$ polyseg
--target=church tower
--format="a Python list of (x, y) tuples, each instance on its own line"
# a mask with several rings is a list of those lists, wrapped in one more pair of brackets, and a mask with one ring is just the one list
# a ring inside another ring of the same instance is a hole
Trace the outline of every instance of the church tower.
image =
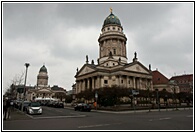
[(37, 86), (40, 87), (47, 87), (48, 85), (48, 78), (47, 69), (44, 64), (40, 69), (39, 73), (37, 77)]
[(105, 87), (110, 87), (117, 86), (120, 88), (126, 88), (130, 89), (131, 88), (137, 90), (146, 90), (147, 87), (152, 88), (152, 79), (151, 70), (147, 68), (141, 63), (139, 61), (137, 57), (137, 52), (134, 53), (134, 57), (132, 62), (128, 63), (126, 46), (127, 42), (127, 38), (123, 32), (123, 28), (119, 19), (116, 15), (113, 14), (112, 9), (110, 9), (110, 15), (105, 19), (101, 29), (101, 33), (98, 39), (99, 47), (99, 51), (98, 64), (95, 64), (93, 60), (90, 65), (87, 55), (86, 58), (86, 63), (77, 71), (75, 76), (76, 80), (76, 94), (86, 90), (90, 90), (99, 89)]
[(112, 9), (110, 9), (110, 14), (104, 21), (104, 23), (101, 30), (101, 33), (98, 40), (99, 44), (99, 57), (98, 61), (99, 65), (109, 67), (115, 66), (119, 64), (119, 62), (125, 64), (127, 63), (126, 47), (126, 43), (127, 39), (124, 33), (123, 32), (123, 28), (120, 21), (118, 17), (113, 14)]

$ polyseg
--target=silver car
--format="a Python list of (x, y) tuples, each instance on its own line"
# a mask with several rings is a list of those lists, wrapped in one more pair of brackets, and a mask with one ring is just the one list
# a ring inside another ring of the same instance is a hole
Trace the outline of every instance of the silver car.
[(31, 102), (27, 108), (27, 110), (26, 110), (28, 114), (42, 114), (43, 110), (42, 112), (42, 108), (39, 102)]

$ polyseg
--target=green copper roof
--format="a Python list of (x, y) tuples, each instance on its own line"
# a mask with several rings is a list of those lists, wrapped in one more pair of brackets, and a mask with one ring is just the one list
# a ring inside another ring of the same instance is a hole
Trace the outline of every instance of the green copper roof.
[(40, 69), (39, 73), (40, 72), (46, 72), (47, 74), (47, 70), (44, 64)]
[(121, 26), (121, 24), (119, 18), (116, 16), (111, 12), (111, 13), (104, 21), (103, 27), (110, 24), (115, 24)]

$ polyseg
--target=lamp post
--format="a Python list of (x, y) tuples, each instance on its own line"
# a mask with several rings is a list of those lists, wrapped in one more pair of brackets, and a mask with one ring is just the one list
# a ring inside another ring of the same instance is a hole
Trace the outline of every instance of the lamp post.
[(175, 93), (176, 95), (176, 87), (175, 86), (177, 85), (175, 80), (171, 80), (170, 79), (169, 83), (174, 86), (172, 87), (173, 89), (173, 94), (172, 92), (173, 100), (173, 109), (174, 107), (174, 100), (175, 102), (175, 106), (177, 111), (177, 103)]
[(150, 105), (150, 87), (151, 86), (147, 85), (146, 86), (148, 93), (148, 97), (147, 100), (148, 98), (147, 102), (148, 101), (149, 113), (151, 111), (150, 108), (151, 108)]
[(167, 109), (168, 104), (167, 101), (167, 97), (169, 96), (165, 95), (165, 101), (164, 99), (165, 103), (166, 111)]
[(95, 93), (95, 101), (96, 99), (95, 105), (97, 111), (97, 107), (98, 95), (97, 90)]
[(159, 96), (158, 89), (156, 89), (157, 98), (157, 102), (159, 111), (160, 111), (160, 107)]
[(23, 111), (24, 103), (24, 101), (26, 97), (26, 85), (27, 73), (28, 67), (31, 65), (29, 63), (25, 63), (26, 71), (25, 75), (24, 88), (23, 97), (22, 102), (22, 106), (21, 111)]

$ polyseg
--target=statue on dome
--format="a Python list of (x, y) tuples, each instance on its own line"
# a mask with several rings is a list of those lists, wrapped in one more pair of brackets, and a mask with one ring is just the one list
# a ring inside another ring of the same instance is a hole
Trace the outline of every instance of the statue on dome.
[(112, 8), (110, 8), (110, 12), (112, 13)]
[(137, 53), (135, 51), (134, 55), (134, 59), (138, 58), (137, 57)]

